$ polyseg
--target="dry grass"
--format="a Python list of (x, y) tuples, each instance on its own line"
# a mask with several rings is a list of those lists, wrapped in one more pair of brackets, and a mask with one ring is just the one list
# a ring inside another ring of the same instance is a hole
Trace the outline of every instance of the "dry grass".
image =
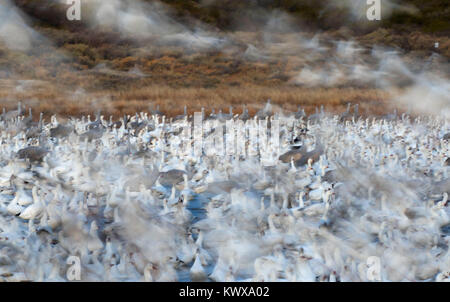
[(336, 112), (344, 112), (347, 103), (359, 103), (361, 114), (383, 114), (392, 110), (388, 93), (377, 89), (335, 88), (308, 88), (291, 86), (277, 87), (246, 86), (234, 87), (200, 88), (176, 88), (165, 86), (151, 86), (133, 89), (116, 90), (106, 90), (91, 92), (78, 91), (74, 92), (68, 91), (45, 82), (32, 82), (24, 84), (17, 89), (17, 81), (0, 81), (0, 105), (9, 110), (15, 108), (19, 100), (26, 106), (32, 108), (34, 112), (42, 112), (47, 116), (54, 114), (65, 116), (77, 116), (89, 114), (93, 114), (99, 110), (106, 116), (121, 116), (125, 113), (132, 114), (138, 111), (149, 111), (159, 107), (161, 111), (170, 116), (181, 114), (185, 105), (188, 105), (188, 113), (199, 112), (203, 106), (208, 113), (213, 109), (228, 112), (230, 105), (234, 107), (235, 113), (240, 113), (245, 103), (251, 115), (258, 110), (270, 99), (274, 105), (283, 110), (295, 112), (300, 105), (308, 113), (314, 112), (316, 107), (323, 105), (327, 111)]

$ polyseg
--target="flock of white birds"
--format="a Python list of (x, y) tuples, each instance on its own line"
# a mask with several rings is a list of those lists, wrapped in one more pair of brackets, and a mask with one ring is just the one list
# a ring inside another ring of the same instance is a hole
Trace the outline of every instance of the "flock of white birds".
[(50, 121), (33, 121), (31, 114), (19, 106), (18, 110), (2, 113), (0, 120), (0, 281), (68, 281), (69, 257), (79, 257), (81, 281), (417, 281), (450, 281), (450, 225), (448, 199), (450, 191), (449, 164), (450, 123), (448, 119), (391, 114), (386, 116), (365, 118), (350, 110), (338, 116), (321, 112), (308, 116), (302, 112), (273, 114), (269, 104), (254, 117), (243, 114), (207, 114), (204, 119), (266, 119), (270, 123), (276, 117), (280, 124), (280, 156), (271, 162), (262, 162), (258, 156), (220, 156), (208, 151), (201, 156), (179, 154), (180, 128), (184, 122), (192, 123), (192, 116), (185, 115), (169, 119), (157, 111), (140, 113), (115, 121), (103, 117), (59, 120), (54, 115)]

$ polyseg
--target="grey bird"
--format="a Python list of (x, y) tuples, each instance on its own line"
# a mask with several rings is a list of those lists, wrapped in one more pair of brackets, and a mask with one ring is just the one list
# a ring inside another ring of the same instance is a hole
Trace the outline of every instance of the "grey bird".
[(184, 176), (182, 175), (186, 174), (186, 172), (182, 170), (174, 169), (168, 171), (159, 173), (159, 181), (161, 185), (166, 186), (172, 186), (180, 183), (184, 181)]
[(290, 150), (280, 156), (279, 159), (281, 161), (284, 163), (288, 163), (291, 161), (291, 157), (294, 161), (297, 161), (301, 159), (307, 153), (305, 148), (302, 146), (301, 148), (297, 149)]
[(53, 128), (50, 129), (50, 136), (53, 137), (59, 138), (68, 136), (69, 134), (73, 132), (74, 128), (72, 127), (74, 126), (68, 125), (59, 124), (57, 127)]
[(48, 152), (45, 148), (37, 146), (31, 146), (22, 149), (17, 152), (18, 157), (21, 159), (28, 159), (32, 162), (42, 162), (43, 159)]

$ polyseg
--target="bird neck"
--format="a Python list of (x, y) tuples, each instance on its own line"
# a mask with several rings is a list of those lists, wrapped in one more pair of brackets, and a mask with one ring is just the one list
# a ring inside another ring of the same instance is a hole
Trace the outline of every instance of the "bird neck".
[(304, 195), (302, 191), (299, 195), (299, 198), (298, 203), (300, 208), (303, 208), (304, 206), (304, 201), (303, 199)]

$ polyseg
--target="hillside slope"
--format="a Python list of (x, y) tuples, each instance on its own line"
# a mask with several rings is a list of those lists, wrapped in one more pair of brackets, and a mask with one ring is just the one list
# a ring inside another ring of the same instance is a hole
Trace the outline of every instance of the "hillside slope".
[[(387, 95), (378, 82), (394, 82), (400, 86), (410, 85), (411, 80), (402, 73), (419, 74), (425, 67), (444, 77), (450, 74), (447, 63), (450, 56), (450, 21), (449, 10), (444, 0), (417, 1), (384, 1), (390, 4), (383, 13), (381, 22), (368, 22), (365, 17), (365, 6), (354, 6), (355, 1), (295, 0), (226, 0), (222, 1), (206, 0), (133, 0), (83, 1), (83, 21), (67, 21), (65, 1), (35, 0), (6, 0), (6, 7), (0, 5), (0, 88), (0, 101), (6, 108), (14, 107), (13, 101), (18, 98), (39, 106), (40, 110), (54, 110), (57, 101), (65, 106), (57, 106), (58, 112), (73, 113), (89, 112), (92, 102), (114, 104), (107, 112), (122, 114), (130, 108), (145, 108), (149, 99), (175, 114), (181, 112), (184, 104), (190, 104), (193, 109), (214, 104), (218, 107), (227, 108), (229, 104), (254, 104), (254, 110), (269, 98), (281, 106), (292, 109), (301, 104), (310, 112), (319, 104), (324, 104), (338, 111), (345, 108), (347, 102), (367, 102), (360, 107), (374, 113), (390, 110), (385, 106), (375, 108), (374, 104), (387, 103)], [(386, 56), (384, 46), (397, 51), (402, 57), (398, 70), (380, 70), (393, 65), (380, 59)], [(67, 93), (85, 102), (65, 104)], [(377, 79), (384, 72), (392, 73), (396, 78)]]

